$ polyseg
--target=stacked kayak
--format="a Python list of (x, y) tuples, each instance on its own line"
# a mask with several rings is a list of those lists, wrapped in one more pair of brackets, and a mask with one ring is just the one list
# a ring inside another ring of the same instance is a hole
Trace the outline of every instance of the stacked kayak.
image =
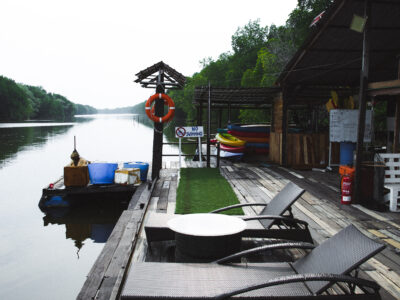
[(246, 142), (245, 147), (246, 152), (252, 153), (263, 154), (268, 154), (269, 150), (270, 126), (264, 125), (240, 125), (232, 124), (228, 126), (228, 132), (233, 136), (241, 140)]
[(246, 148), (245, 147), (246, 141), (244, 141), (230, 134), (226, 133), (217, 133), (216, 138), (216, 140), (220, 142), (220, 150), (221, 148), (220, 155), (222, 157), (230, 157), (243, 156), (244, 152)]

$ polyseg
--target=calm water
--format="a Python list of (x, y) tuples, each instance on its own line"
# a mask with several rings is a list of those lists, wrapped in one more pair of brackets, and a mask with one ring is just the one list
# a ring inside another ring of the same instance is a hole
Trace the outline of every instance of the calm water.
[[(38, 203), (41, 196), (41, 189), (61, 176), (65, 165), (71, 161), (69, 157), (73, 149), (73, 136), (77, 137), (77, 149), (81, 156), (88, 160), (94, 160), (118, 162), (129, 161), (144, 161), (151, 162), (153, 133), (152, 127), (145, 125), (134, 115), (99, 115), (95, 116), (80, 116), (75, 123), (0, 123), (0, 299), (74, 299), (79, 292), (91, 267), (102, 249), (107, 238), (120, 214), (120, 208), (108, 209), (99, 208), (88, 211), (60, 211), (47, 216), (39, 210)], [(165, 146), (164, 153), (177, 153), (176, 148)], [(139, 117), (141, 121), (148, 121), (143, 117)]]

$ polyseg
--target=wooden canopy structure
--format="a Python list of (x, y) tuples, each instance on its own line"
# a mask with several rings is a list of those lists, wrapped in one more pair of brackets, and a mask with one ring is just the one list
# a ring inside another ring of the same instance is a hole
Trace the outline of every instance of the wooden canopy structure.
[(159, 77), (161, 74), (164, 78), (162, 84), (164, 89), (181, 88), (185, 85), (186, 77), (172, 68), (162, 61), (161, 61), (141, 71), (136, 74), (137, 79), (133, 82), (140, 83), (142, 87), (147, 88), (156, 88), (160, 84)]
[(255, 108), (258, 109), (271, 107), (276, 96), (281, 90), (279, 87), (269, 88), (233, 88), (217, 87), (204, 86), (200, 87), (195, 87), (193, 104), (198, 107), (207, 105), (210, 98), (212, 108), (218, 109), (222, 108), (249, 109)]
[[(321, 89), (332, 89), (350, 87), (350, 89), (358, 89), (359, 99), (359, 112), (357, 136), (357, 146), (355, 188), (356, 198), (360, 193), (360, 170), (362, 155), (366, 105), (367, 97), (382, 95), (398, 95), (400, 91), (400, 82), (398, 58), (400, 51), (400, 1), (394, 0), (336, 0), (325, 13), (308, 38), (287, 65), (276, 82), (283, 90), (282, 105), (283, 116), (282, 125), (282, 151), (283, 163), (285, 164), (287, 148), (286, 144), (286, 117), (288, 105), (300, 101), (299, 96), (307, 93), (317, 87)], [(394, 147), (397, 148), (400, 122), (400, 102), (397, 102), (396, 115), (395, 138)], [(359, 27), (358, 32), (353, 29)]]
[[(134, 82), (141, 84), (142, 87), (147, 88), (155, 88), (155, 93), (166, 93), (166, 89), (178, 89), (183, 88), (187, 78), (166, 64), (162, 61), (161, 61), (141, 71), (136, 74), (137, 78)], [(162, 167), (163, 127), (163, 123), (154, 123), (152, 171), (152, 179), (159, 178), (159, 173)], [(155, 99), (155, 115), (159, 117), (164, 116), (164, 103), (162, 99)]]
[(400, 2), (396, 0), (336, 0), (323, 16), (303, 45), (292, 58), (278, 78), (277, 83), (281, 86), (291, 85), (304, 87), (309, 86), (319, 86), (358, 87), (360, 83), (360, 72), (363, 60), (363, 33), (355, 31), (350, 28), (354, 15), (364, 17), (365, 11), (365, 4), (369, 2), (368, 20), (366, 25), (369, 35), (369, 82), (384, 81), (397, 78), (398, 69), (396, 56), (400, 53), (400, 41), (399, 37), (400, 31)]

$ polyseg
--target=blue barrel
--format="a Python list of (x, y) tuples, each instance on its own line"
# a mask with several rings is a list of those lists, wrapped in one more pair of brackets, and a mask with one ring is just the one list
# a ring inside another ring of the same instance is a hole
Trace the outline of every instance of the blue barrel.
[(89, 163), (88, 166), (90, 181), (93, 184), (110, 184), (114, 183), (115, 172), (118, 168), (118, 164), (116, 163)]
[(140, 170), (140, 179), (143, 183), (144, 182), (147, 180), (147, 176), (149, 165), (148, 163), (144, 162), (127, 162), (125, 163), (124, 164), (124, 168), (139, 168)]
[(346, 142), (341, 142), (340, 145), (340, 165), (353, 165), (353, 152), (356, 148), (356, 143)]

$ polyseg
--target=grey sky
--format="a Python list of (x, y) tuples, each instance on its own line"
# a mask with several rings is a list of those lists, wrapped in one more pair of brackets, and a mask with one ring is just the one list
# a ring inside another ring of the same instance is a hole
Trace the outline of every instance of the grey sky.
[(262, 25), (284, 25), (289, 13), (296, 7), (297, 0), (282, 0), (278, 1), (266, 0), (214, 0), (192, 1), (186, 0), (152, 1), (116, 0), (112, 1), (74, 0), (63, 1), (53, 0), (0, 0), (0, 74), (25, 84), (41, 86), (49, 92), (62, 94), (75, 103), (87, 104), (99, 108), (108, 108), (134, 105), (147, 99), (154, 91), (150, 89), (143, 89), (133, 81), (137, 72), (162, 60), (186, 76), (190, 76), (201, 69), (199, 61), (206, 57), (217, 58), (220, 53), (231, 51), (231, 37), (239, 26), (244, 26), (250, 20), (260, 19)]

